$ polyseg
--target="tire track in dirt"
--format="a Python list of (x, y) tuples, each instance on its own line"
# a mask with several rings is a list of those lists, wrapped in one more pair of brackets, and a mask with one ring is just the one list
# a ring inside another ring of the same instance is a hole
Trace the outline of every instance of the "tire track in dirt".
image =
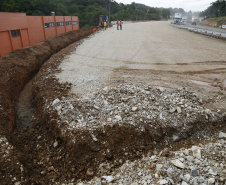
[(189, 74), (210, 74), (214, 73), (219, 74), (223, 74), (226, 72), (221, 70), (226, 70), (226, 68), (221, 68), (208, 70), (196, 71), (187, 71), (183, 72), (171, 71), (161, 70), (155, 69), (157, 70), (147, 69), (133, 69), (129, 68), (126, 66), (122, 67), (114, 69), (114, 71), (119, 72), (128, 72), (133, 74), (134, 72), (140, 74), (138, 73), (143, 74), (144, 72), (146, 73), (157, 74), (161, 73), (162, 74), (186, 74), (184, 75)]

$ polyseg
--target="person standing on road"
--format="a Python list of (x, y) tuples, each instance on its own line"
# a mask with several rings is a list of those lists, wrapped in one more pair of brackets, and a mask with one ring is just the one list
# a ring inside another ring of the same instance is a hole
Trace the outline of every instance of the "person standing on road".
[(120, 21), (120, 30), (122, 30), (122, 24), (123, 24), (121, 20)]
[(104, 28), (106, 31), (107, 24), (105, 20), (104, 23)]
[(119, 30), (119, 24), (120, 24), (118, 20), (117, 20), (116, 24), (117, 26), (117, 30)]

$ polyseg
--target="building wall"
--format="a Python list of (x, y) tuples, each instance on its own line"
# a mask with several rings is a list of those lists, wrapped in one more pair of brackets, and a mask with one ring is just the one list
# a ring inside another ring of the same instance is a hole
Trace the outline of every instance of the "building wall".
[(73, 26), (72, 26), (72, 20), (70, 16), (65, 16), (65, 23), (70, 22), (71, 24), (71, 25), (66, 25), (66, 32), (71, 31), (72, 31)]
[(11, 36), (9, 31), (4, 31), (6, 32), (0, 32), (0, 42), (1, 40), (0, 45), (0, 57), (8, 53), (13, 51), (13, 49), (11, 43), (11, 39), (10, 41)]
[(11, 38), (13, 49), (14, 50), (16, 50), (22, 48), (22, 42), (21, 37), (14, 37), (16, 38)]
[(28, 31), (30, 42), (30, 44), (34, 44), (39, 42), (45, 39), (44, 26), (43, 20), (42, 16), (27, 16), (28, 24)]
[(60, 16), (55, 16), (55, 22), (57, 23), (61, 23), (62, 22), (65, 24), (58, 26), (56, 24), (57, 30), (57, 35), (59, 35), (66, 32), (65, 21), (64, 22), (64, 17)]
[(0, 30), (1, 32), (4, 31), (20, 29), (27, 28), (28, 26), (26, 15), (25, 13), (10, 13), (0, 12)]
[[(28, 16), (24, 13), (10, 13), (0, 12), (0, 57), (8, 53), (13, 51), (39, 42), (51, 37), (68, 32), (68, 31), (77, 30), (79, 29), (79, 22), (78, 17), (74, 16)], [(66, 25), (66, 21), (69, 25)]]
[(78, 17), (73, 16), (72, 19), (73, 23), (74, 21), (78, 24), (73, 24), (73, 30), (78, 30), (79, 28), (79, 21)]
[(21, 29), (21, 35), (22, 43), (22, 47), (25, 47), (30, 45), (30, 43), (28, 29)]
[(54, 27), (45, 28), (45, 35), (46, 39), (57, 35), (56, 32), (56, 25), (55, 21), (54, 16), (47, 16), (43, 17), (43, 20), (44, 24), (49, 23), (53, 23), (54, 25)]

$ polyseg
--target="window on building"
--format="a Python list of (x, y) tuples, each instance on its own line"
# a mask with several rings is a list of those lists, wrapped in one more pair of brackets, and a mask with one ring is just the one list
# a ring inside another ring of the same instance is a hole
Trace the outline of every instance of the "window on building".
[(11, 37), (16, 37), (20, 36), (20, 30), (11, 30)]
[(57, 26), (64, 26), (64, 22), (57, 22)]
[(54, 27), (54, 22), (50, 22), (52, 23), (45, 23), (45, 28), (49, 28)]
[(73, 21), (73, 25), (77, 25), (77, 21)]
[(71, 25), (71, 21), (66, 21), (66, 25)]

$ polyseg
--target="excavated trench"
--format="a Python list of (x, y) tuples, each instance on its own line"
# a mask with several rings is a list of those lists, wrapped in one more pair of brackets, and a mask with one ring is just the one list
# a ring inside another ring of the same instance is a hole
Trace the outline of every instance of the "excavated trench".
[[(51, 38), (32, 46), (15, 51), (6, 55), (0, 59), (0, 118), (1, 122), (0, 127), (0, 133), (1, 139), (7, 138), (7, 139), (13, 148), (10, 160), (1, 159), (1, 178), (0, 180), (2, 184), (11, 184), (17, 179), (21, 179), (21, 172), (15, 164), (19, 164), (21, 162), (26, 168), (23, 170), (26, 177), (30, 178), (35, 170), (31, 161), (36, 158), (38, 151), (32, 155), (35, 150), (37, 144), (34, 140), (33, 132), (41, 131), (43, 135), (47, 131), (39, 130), (35, 130), (35, 122), (38, 126), (36, 127), (40, 129), (39, 122), (34, 116), (37, 115), (38, 111), (32, 101), (33, 96), (31, 92), (32, 90), (32, 78), (46, 61), (55, 53), (68, 46), (68, 45), (78, 41), (90, 35), (93, 28), (86, 28), (71, 32)], [(34, 125), (31, 129), (27, 129), (26, 134), (20, 134), (23, 130)], [(32, 182), (36, 182), (36, 180), (32, 180)]]
[[(70, 89), (70, 83), (62, 84), (51, 74), (57, 71), (58, 66), (62, 60), (64, 55), (67, 54), (76, 47), (76, 44), (70, 44), (92, 33), (92, 28), (88, 28), (70, 34), (50, 39), (37, 45), (14, 52), (2, 58), (0, 62), (1, 68), (1, 82), (0, 101), (1, 107), (0, 111), (1, 115), (0, 134), (5, 136), (13, 146), (14, 150), (12, 154), (16, 159), (12, 159), (11, 163), (4, 163), (0, 168), (1, 175), (0, 180), (3, 184), (12, 184), (14, 176), (20, 180), (22, 184), (49, 184), (54, 182), (58, 182), (62, 183), (71, 181), (75, 182), (80, 179), (91, 179), (97, 172), (99, 165), (106, 161), (113, 164), (114, 168), (119, 167), (126, 160), (134, 160), (149, 152), (159, 151), (166, 147), (175, 150), (182, 147), (187, 147), (201, 142), (207, 136), (214, 139), (218, 131), (225, 130), (226, 117), (205, 123), (201, 116), (194, 121), (190, 123), (190, 127), (183, 131), (178, 128), (166, 127), (161, 127), (157, 122), (155, 131), (150, 124), (143, 123), (144, 130), (140, 130), (133, 126), (129, 125), (120, 125), (104, 126), (91, 131), (82, 129), (73, 132), (73, 139), (77, 142), (73, 142), (69, 135), (62, 133), (63, 123), (59, 126), (58, 120), (60, 119), (56, 111), (50, 112), (45, 111), (48, 105), (47, 100), (53, 101), (57, 98), (61, 98), (66, 97)], [(171, 136), (179, 133), (181, 136), (180, 140), (172, 141)], [(19, 161), (23, 166), (23, 171), (19, 168), (12, 164), (15, 161)], [(98, 140), (92, 139), (92, 135), (98, 136)], [(80, 109), (80, 105), (75, 105)], [(37, 69), (39, 71), (36, 76)]]
[(29, 81), (21, 92), (19, 97), (18, 102), (16, 106), (16, 110), (15, 112), (16, 116), (15, 125), (15, 129), (20, 130), (27, 130), (32, 127), (32, 122), (35, 118), (35, 108), (32, 101), (33, 100), (32, 93), (32, 81), (33, 80)]

